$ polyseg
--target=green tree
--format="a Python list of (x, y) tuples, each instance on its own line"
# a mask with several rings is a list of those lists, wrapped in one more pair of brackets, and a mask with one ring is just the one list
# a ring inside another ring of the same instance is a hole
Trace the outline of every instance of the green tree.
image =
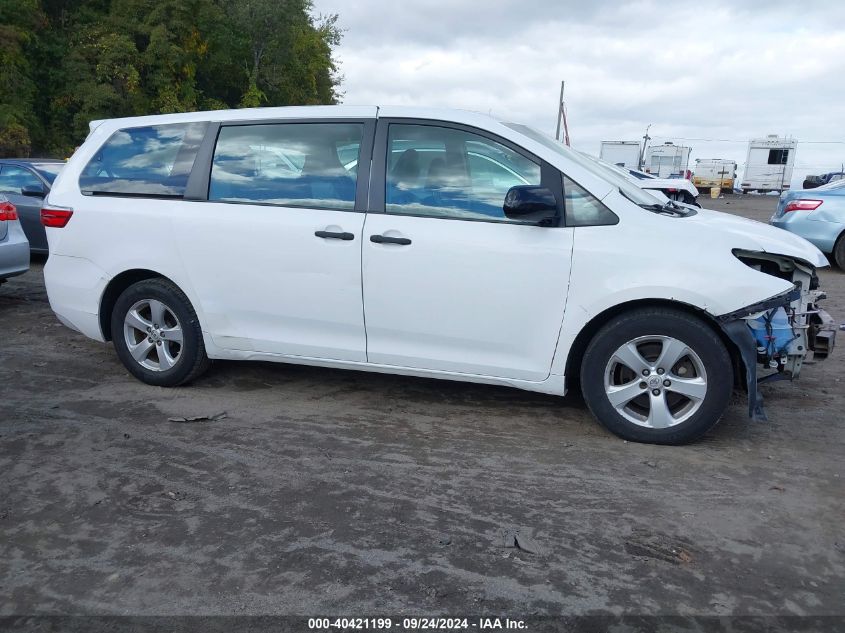
[(310, 0), (0, 0), (0, 155), (27, 155), (30, 151), (49, 155), (66, 156), (86, 137), (90, 120), (113, 117), (250, 106), (322, 103), (336, 103), (338, 79), (331, 53), (341, 37), (334, 16), (319, 20), (312, 17)]
[(29, 156), (31, 148), (31, 130), (39, 124), (34, 112), (34, 105), (37, 89), (33, 76), (33, 69), (26, 52), (45, 20), (37, 0), (0, 0), (0, 96), (0, 155), (16, 155)]
[(331, 49), (339, 43), (341, 34), (336, 24), (338, 16), (332, 15), (317, 22), (311, 15), (312, 3), (308, 0), (218, 0), (238, 30), (245, 35), (246, 43), (241, 62), (246, 81), (242, 104), (252, 106), (265, 103), (269, 105), (337, 103), (335, 66)]

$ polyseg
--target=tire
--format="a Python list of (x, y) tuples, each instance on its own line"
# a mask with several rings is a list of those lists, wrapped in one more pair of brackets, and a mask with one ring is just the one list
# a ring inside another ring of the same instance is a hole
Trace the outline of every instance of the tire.
[[(669, 308), (656, 307), (632, 310), (613, 318), (596, 333), (584, 353), (581, 368), (581, 385), (584, 398), (591, 412), (604, 427), (625, 440), (656, 444), (679, 445), (694, 441), (713, 427), (723, 415), (732, 393), (734, 381), (731, 358), (721, 339), (705, 322), (685, 312)], [(664, 352), (671, 355), (671, 366), (664, 367), (657, 363)]]
[(685, 191), (683, 194), (684, 197), (683, 202), (687, 204), (701, 208), (701, 206), (695, 197), (693, 197), (691, 193)]
[(836, 241), (833, 251), (833, 258), (836, 264), (840, 269), (845, 270), (845, 232), (843, 232)]
[(113, 343), (119, 358), (130, 373), (141, 381), (151, 385), (167, 387), (175, 387), (191, 381), (206, 371), (210, 365), (205, 349), (199, 320), (189, 300), (177, 286), (168, 280), (157, 278), (140, 281), (127, 288), (117, 299), (111, 315), (111, 328)]

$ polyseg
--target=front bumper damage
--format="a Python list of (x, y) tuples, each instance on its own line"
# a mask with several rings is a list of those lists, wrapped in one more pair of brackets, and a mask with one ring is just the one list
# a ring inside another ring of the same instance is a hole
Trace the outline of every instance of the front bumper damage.
[[(835, 323), (828, 313), (818, 307), (818, 302), (827, 296), (818, 287), (818, 280), (811, 266), (792, 260), (791, 279), (794, 285), (791, 290), (766, 300), (717, 317), (717, 321), (726, 335), (737, 347), (744, 365), (750, 417), (755, 420), (766, 421), (767, 417), (763, 405), (763, 399), (758, 388), (761, 383), (782, 380), (793, 380), (799, 377), (802, 366), (810, 350), (814, 354), (813, 358), (819, 360), (827, 358), (834, 348), (836, 331)], [(761, 344), (751, 325), (752, 321), (765, 321), (780, 309), (784, 309), (791, 333), (790, 339), (783, 347), (776, 349)], [(760, 368), (771, 371), (763, 375)]]

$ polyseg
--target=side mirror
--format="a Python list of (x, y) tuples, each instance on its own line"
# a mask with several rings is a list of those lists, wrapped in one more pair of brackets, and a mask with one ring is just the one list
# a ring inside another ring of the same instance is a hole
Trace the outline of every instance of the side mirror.
[(513, 186), (506, 194), (503, 209), (505, 216), (509, 219), (540, 224), (545, 224), (557, 217), (557, 203), (553, 193), (549, 189), (534, 185)]
[(43, 198), (46, 193), (44, 186), (40, 184), (35, 185), (26, 185), (22, 187), (21, 191), (21, 195), (31, 197), (39, 198)]

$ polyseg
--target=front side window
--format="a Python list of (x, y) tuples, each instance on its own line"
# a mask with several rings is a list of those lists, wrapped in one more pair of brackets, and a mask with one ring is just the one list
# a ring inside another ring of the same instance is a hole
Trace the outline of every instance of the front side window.
[(208, 199), (214, 201), (268, 204), (312, 208), (354, 210), (357, 176), (357, 166), (363, 131), (363, 123), (283, 123), (233, 126), (223, 126), (219, 133), (212, 166)]
[(461, 219), (472, 219), (492, 221), (509, 221), (503, 213), (503, 205), (506, 194), (511, 187), (521, 185), (539, 185), (541, 178), (540, 165), (505, 145), (476, 134), (455, 129), (426, 125), (391, 124), (389, 129), (386, 188), (386, 212), (392, 213)]
[(3, 165), (0, 171), (0, 193), (4, 193), (21, 194), (23, 188), (28, 186), (37, 187), (42, 187), (41, 181), (35, 175), (25, 168), (13, 165)]
[(182, 197), (199, 147), (208, 124), (200, 122), (129, 128), (115, 132), (93, 157), (83, 171), (79, 182), (83, 195), (117, 195)]

